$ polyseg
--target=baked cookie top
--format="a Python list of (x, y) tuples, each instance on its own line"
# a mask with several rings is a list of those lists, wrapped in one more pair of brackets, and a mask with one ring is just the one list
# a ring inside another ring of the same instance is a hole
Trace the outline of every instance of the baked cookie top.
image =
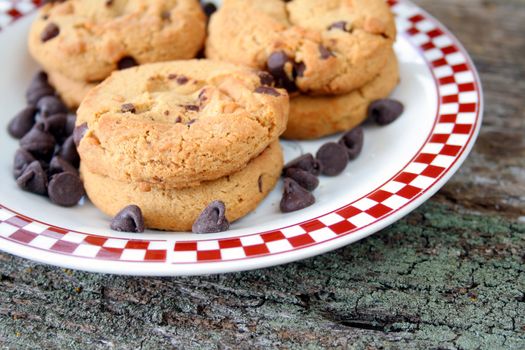
[(267, 75), (246, 67), (240, 67), (227, 63), (203, 60), (190, 60), (145, 65), (115, 72), (100, 85), (91, 90), (77, 111), (77, 141), (81, 138), (78, 149), (83, 163), (92, 172), (122, 181), (145, 182), (172, 188), (190, 187), (207, 180), (212, 180), (229, 175), (241, 169), (281, 135), (286, 127), (289, 108), (289, 100), (286, 90), (267, 87)]
[(28, 38), (30, 51), (33, 56), (46, 70), (58, 72), (74, 80), (92, 82), (105, 79), (112, 71), (139, 64), (180, 59), (194, 58), (204, 44), (206, 19), (198, 0), (67, 0), (55, 1), (43, 6), (33, 24)]
[(303, 93), (312, 94), (343, 94), (360, 87), (372, 79), (384, 66), (396, 36), (396, 29), (393, 15), (384, 0), (293, 0), (289, 1), (275, 0), (224, 0), (221, 8), (211, 18), (206, 50), (207, 57), (269, 70), (283, 86), (291, 92), (298, 90)]

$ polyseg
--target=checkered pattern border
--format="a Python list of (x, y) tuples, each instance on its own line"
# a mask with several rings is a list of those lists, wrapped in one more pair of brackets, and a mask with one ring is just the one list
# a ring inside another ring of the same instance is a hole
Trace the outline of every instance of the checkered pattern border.
[[(480, 87), (474, 69), (466, 53), (452, 36), (439, 24), (416, 6), (407, 1), (388, 0), (396, 16), (399, 30), (424, 56), (435, 78), (439, 97), (438, 112), (433, 129), (427, 141), (414, 158), (392, 179), (368, 195), (340, 209), (316, 219), (278, 230), (239, 237), (211, 240), (206, 238), (196, 241), (134, 240), (74, 232), (46, 225), (14, 213), (0, 205), (0, 238), (50, 252), (76, 257), (118, 261), (151, 262), (174, 264), (216, 263), (261, 257), (293, 251), (324, 243), (348, 235), (380, 221), (413, 201), (436, 184), (454, 165), (470, 143), (480, 120)], [(39, 1), (0, 1), (0, 27), (33, 10)]]

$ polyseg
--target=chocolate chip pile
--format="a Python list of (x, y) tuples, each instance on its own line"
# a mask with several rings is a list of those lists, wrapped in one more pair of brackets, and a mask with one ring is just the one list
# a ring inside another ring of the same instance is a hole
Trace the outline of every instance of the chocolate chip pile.
[[(342, 136), (338, 143), (330, 142), (323, 145), (317, 152), (315, 157), (310, 153), (300, 156), (286, 165), (283, 170), (284, 184), (283, 196), (280, 203), (280, 208), (283, 213), (288, 213), (304, 209), (314, 204), (316, 200), (312, 193), (319, 185), (318, 175), (333, 177), (341, 174), (346, 168), (349, 162), (358, 158), (362, 151), (364, 142), (364, 129), (360, 126), (349, 131)], [(367, 121), (372, 121), (381, 126), (385, 126), (395, 121), (404, 112), (404, 106), (398, 101), (390, 99), (380, 99), (369, 105)]]
[(20, 148), (15, 152), (13, 172), (17, 184), (22, 190), (36, 194), (46, 196), (55, 204), (66, 207), (71, 207), (76, 205), (84, 195), (84, 188), (79, 176), (78, 168), (80, 162), (73, 136), (76, 117), (68, 113), (68, 109), (60, 98), (56, 94), (55, 90), (48, 82), (47, 73), (39, 72), (34, 77), (26, 93), (27, 106), (12, 119), (8, 126), (8, 131), (11, 136), (20, 140)]

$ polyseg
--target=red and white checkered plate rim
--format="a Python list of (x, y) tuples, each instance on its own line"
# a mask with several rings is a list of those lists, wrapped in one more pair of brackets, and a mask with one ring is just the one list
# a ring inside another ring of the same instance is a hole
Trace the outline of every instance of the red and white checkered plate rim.
[[(388, 0), (397, 18), (399, 31), (420, 53), (428, 64), (435, 81), (438, 98), (438, 110), (433, 127), (425, 143), (412, 159), (391, 179), (360, 199), (334, 211), (295, 225), (267, 232), (260, 232), (234, 238), (191, 240), (179, 240), (172, 238), (161, 240), (133, 240), (72, 231), (43, 223), (9, 210), (0, 198), (0, 249), (41, 262), (90, 271), (140, 275), (184, 275), (238, 271), (290, 262), (329, 251), (359, 240), (391, 224), (424, 202), (446, 183), (466, 158), (474, 143), (481, 124), (483, 104), (481, 85), (477, 72), (468, 54), (455, 37), (441, 24), (423, 10), (408, 1)], [(40, 1), (0, 1), (0, 28), (33, 11)]]

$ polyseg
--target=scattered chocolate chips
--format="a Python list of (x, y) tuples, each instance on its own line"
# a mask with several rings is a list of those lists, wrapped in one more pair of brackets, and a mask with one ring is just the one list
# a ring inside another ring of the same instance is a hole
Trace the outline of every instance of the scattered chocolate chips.
[(83, 123), (75, 128), (73, 132), (73, 139), (76, 146), (78, 147), (82, 139), (85, 135), (88, 129), (88, 127), (87, 123)]
[(117, 68), (120, 70), (122, 70), (134, 67), (138, 65), (137, 61), (132, 57), (130, 56), (126, 56), (122, 58), (121, 58), (119, 62), (117, 64)]
[(275, 80), (273, 76), (269, 73), (265, 71), (259, 71), (258, 74), (260, 81), (261, 85), (268, 86), (273, 86), (275, 82)]
[(145, 230), (145, 225), (142, 210), (138, 206), (134, 205), (129, 205), (120, 211), (113, 219), (110, 226), (112, 230), (122, 232), (139, 233), (143, 233)]
[(74, 131), (76, 122), (76, 115), (74, 114), (69, 114), (68, 113), (66, 126), (64, 132), (65, 135), (68, 136), (72, 135)]
[(286, 178), (290, 178), (297, 182), (300, 186), (309, 191), (314, 191), (319, 185), (319, 180), (316, 176), (311, 174), (311, 173), (301, 169), (297, 168), (290, 168), (286, 170), (284, 175)]
[(136, 109), (134, 104), (130, 103), (126, 103), (121, 106), (121, 112), (124, 113), (136, 113)]
[(192, 230), (195, 233), (201, 234), (208, 233), (214, 233), (223, 232), (229, 230), (230, 224), (226, 217), (226, 208), (224, 202), (220, 201), (214, 201), (203, 211), (193, 225)]
[(60, 148), (58, 155), (64, 159), (66, 161), (75, 167), (78, 168), (80, 163), (80, 159), (75, 143), (73, 134), (72, 136), (71, 134), (64, 142)]
[(85, 191), (82, 182), (77, 174), (69, 172), (63, 172), (52, 176), (48, 186), (48, 196), (53, 203), (64, 207), (71, 207), (76, 205), (84, 195)]
[(387, 125), (393, 122), (403, 113), (404, 109), (403, 104), (398, 101), (391, 99), (381, 99), (375, 101), (371, 103), (368, 109), (368, 116), (369, 120), (374, 120), (377, 124), (382, 126)]
[(17, 114), (10, 122), (8, 126), (8, 131), (11, 136), (15, 138), (19, 139), (26, 135), (31, 129), (35, 125), (35, 120), (36, 108), (29, 106), (24, 109)]
[(66, 127), (67, 121), (67, 114), (59, 113), (60, 114), (55, 114), (48, 117), (42, 120), (45, 130), (49, 132), (54, 135), (56, 139), (60, 138), (64, 133)]
[(349, 27), (348, 22), (344, 21), (337, 21), (339, 22), (335, 22), (332, 24), (326, 29), (330, 30), (335, 29), (341, 30), (347, 32), (351, 32), (350, 25)]
[(49, 167), (48, 172), (50, 176), (61, 173), (66, 172), (72, 173), (76, 175), (78, 175), (78, 170), (72, 165), (61, 157), (60, 156), (56, 156), (54, 157), (53, 157), (49, 165)]
[(208, 2), (203, 2), (202, 5), (203, 10), (207, 17), (211, 17), (211, 15), (217, 11), (217, 8), (215, 4)]
[(255, 93), (264, 94), (272, 96), (277, 97), (281, 96), (279, 92), (274, 88), (269, 86), (260, 86), (256, 88)]
[(352, 130), (344, 134), (338, 143), (343, 146), (347, 149), (349, 159), (352, 160), (356, 159), (361, 153), (363, 148), (364, 142), (364, 132), (362, 127), (357, 127)]
[(30, 132), (25, 135), (20, 141), (20, 146), (24, 149), (32, 154), (38, 158), (45, 159), (49, 159), (53, 153), (56, 145), (56, 141), (53, 135), (45, 130), (45, 126), (39, 122), (32, 128)]
[(47, 195), (47, 176), (41, 165), (38, 161), (34, 161), (26, 166), (23, 172), (17, 179), (17, 184), (22, 190), (33, 193), (41, 195)]
[(13, 174), (15, 179), (18, 179), (22, 174), (28, 165), (35, 161), (36, 159), (29, 152), (21, 148), (16, 151), (14, 158), (13, 167)]
[(67, 107), (58, 96), (44, 96), (38, 101), (36, 106), (39, 112), (43, 118), (47, 118), (49, 116), (56, 114), (62, 113), (66, 114), (68, 111)]
[(40, 36), (40, 38), (42, 42), (46, 42), (56, 37), (60, 34), (60, 28), (54, 23), (48, 23), (47, 25), (42, 32)]
[(337, 143), (327, 143), (320, 148), (317, 153), (316, 157), (321, 164), (322, 169), (322, 173), (327, 176), (336, 176), (342, 173), (346, 167), (349, 160), (347, 148)]
[(322, 57), (320, 58), (325, 60), (330, 58), (331, 57), (335, 57), (335, 56), (329, 49), (322, 45), (319, 45), (319, 51), (321, 56)]
[(284, 51), (278, 51), (271, 54), (268, 59), (267, 62), (268, 71), (274, 78), (278, 87), (282, 87), (291, 92), (297, 91), (297, 88), (292, 76), (291, 78), (286, 71), (287, 64), (291, 64), (293, 68), (294, 64), (293, 61), (288, 57)]
[(288, 213), (300, 210), (310, 206), (314, 204), (316, 200), (314, 196), (308, 191), (301, 186), (294, 180), (290, 178), (284, 178), (284, 191), (283, 196), (280, 203), (280, 208), (283, 213)]
[(321, 172), (321, 164), (318, 160), (314, 158), (312, 154), (308, 153), (297, 158), (293, 160), (284, 166), (283, 174), (284, 172), (285, 174), (287, 170), (291, 168), (296, 168), (301, 169), (310, 173), (315, 176), (318, 176)]
[(55, 90), (48, 82), (48, 77), (45, 72), (39, 71), (41, 72), (36, 73), (31, 82), (26, 92), (26, 99), (29, 105), (35, 106), (42, 97), (47, 96), (51, 96), (55, 94)]

